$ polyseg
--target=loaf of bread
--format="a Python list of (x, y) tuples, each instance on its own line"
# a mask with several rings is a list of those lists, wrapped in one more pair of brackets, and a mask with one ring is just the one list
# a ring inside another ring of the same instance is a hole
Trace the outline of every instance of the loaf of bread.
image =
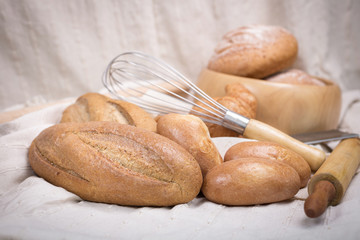
[(225, 34), (216, 47), (213, 55), (210, 59), (208, 65), (208, 69), (219, 72), (234, 75), (260, 79), (281, 71), (291, 66), (297, 57), (298, 47), (297, 40), (290, 32), (279, 26), (251, 25), (237, 28)]
[(76, 123), (70, 122), (57, 124), (42, 131), (33, 141), (29, 150), (29, 162), (36, 174), (54, 185), (62, 187), (84, 199), (90, 201), (133, 206), (170, 206), (191, 201), (199, 193), (203, 179), (199, 165), (191, 154), (178, 144), (156, 133), (128, 125), (111, 122), (96, 122)]
[(62, 117), (61, 122), (77, 122), (100, 121), (109, 121), (127, 124), (155, 132), (156, 130), (156, 122), (150, 114), (145, 111), (141, 108), (131, 103), (124, 101), (112, 99), (104, 95), (96, 93), (88, 93), (79, 97), (76, 102), (64, 110)]
[[(225, 86), (226, 95), (221, 97), (216, 97), (213, 99), (228, 109), (239, 114), (244, 116), (248, 118), (255, 118), (257, 109), (257, 101), (254, 95), (240, 83), (232, 83)], [(210, 133), (211, 137), (235, 137), (239, 136), (239, 133), (229, 129), (217, 124), (211, 123), (206, 123)], [(201, 103), (198, 104), (205, 109), (209, 109), (210, 108)], [(197, 107), (194, 107), (194, 109), (203, 112), (205, 111)]]
[(273, 160), (258, 158), (244, 158), (225, 162), (222, 164), (211, 169), (205, 177), (202, 192), (208, 200), (221, 204), (230, 205), (250, 205), (270, 203), (286, 200), (292, 198), (298, 191), (300, 187), (300, 181), (299, 176), (293, 168), (286, 164)]
[(255, 141), (247, 142), (241, 142), (234, 145), (228, 149), (224, 156), (224, 161), (228, 161), (241, 158), (261, 158), (273, 160), (281, 162), (286, 164), (292, 167), (296, 170), (299, 175), (300, 179), (300, 187), (305, 187), (310, 179), (311, 170), (309, 165), (303, 157), (295, 152), (280, 145), (276, 143), (271, 142)]
[(298, 85), (308, 85), (325, 86), (326, 84), (322, 81), (318, 79), (311, 76), (305, 72), (301, 70), (296, 69), (292, 69), (287, 71), (276, 74), (264, 80), (266, 80), (272, 82), (286, 83)]
[(220, 165), (223, 161), (223, 160), (215, 145), (212, 141), (210, 137), (206, 124), (198, 117), (191, 115), (172, 114), (174, 113), (161, 116), (158, 120), (157, 129), (158, 133), (176, 142), (187, 150), (192, 154), (199, 164), (201, 168), (203, 176), (205, 176), (209, 170), (215, 166)]

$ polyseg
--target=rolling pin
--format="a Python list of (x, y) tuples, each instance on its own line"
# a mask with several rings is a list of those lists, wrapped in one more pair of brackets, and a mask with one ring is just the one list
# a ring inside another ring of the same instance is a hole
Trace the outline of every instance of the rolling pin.
[(351, 181), (356, 172), (360, 162), (360, 138), (351, 138), (349, 139), (342, 140), (309, 181), (308, 188), (309, 197), (305, 200), (304, 210), (306, 215), (311, 218), (315, 218), (321, 215), (327, 208), (330, 205), (334, 206), (339, 204)]

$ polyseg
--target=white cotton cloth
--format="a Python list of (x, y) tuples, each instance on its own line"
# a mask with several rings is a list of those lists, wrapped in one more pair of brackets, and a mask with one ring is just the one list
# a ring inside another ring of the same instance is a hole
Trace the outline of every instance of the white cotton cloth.
[[(63, 111), (70, 103), (61, 103), (26, 115), (13, 121), (0, 125), (0, 239), (139, 239), (280, 239), (357, 239), (360, 234), (360, 190), (360, 174), (355, 175), (349, 187), (340, 204), (336, 206), (330, 206), (323, 215), (316, 219), (311, 219), (306, 216), (303, 210), (304, 200), (308, 196), (306, 188), (300, 190), (294, 199), (278, 203), (250, 206), (229, 207), (213, 203), (200, 196), (186, 204), (182, 204), (172, 207), (128, 207), (84, 201), (74, 194), (53, 185), (35, 175), (28, 163), (28, 148), (35, 137), (44, 129), (59, 122)], [(359, 105), (360, 93), (352, 91), (344, 94), (343, 106), (344, 110), (342, 120), (343, 128), (360, 132), (357, 124), (353, 125), (360, 116)], [(222, 155), (235, 143), (246, 140), (238, 138), (214, 138), (213, 140)]]

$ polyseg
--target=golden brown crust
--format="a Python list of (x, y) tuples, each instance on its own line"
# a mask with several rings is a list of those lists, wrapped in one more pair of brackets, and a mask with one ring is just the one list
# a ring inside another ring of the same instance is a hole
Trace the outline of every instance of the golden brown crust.
[(230, 83), (232, 84), (227, 84), (225, 87), (226, 96), (234, 97), (235, 98), (240, 102), (242, 102), (245, 107), (248, 111), (249, 112), (247, 116), (247, 117), (251, 118), (255, 118), (256, 117), (257, 105), (257, 101), (255, 95), (250, 92), (245, 86), (240, 83)]
[(191, 201), (198, 194), (202, 184), (202, 177), (200, 167), (194, 158), (183, 148), (171, 140), (152, 132), (128, 125), (109, 122), (88, 122), (86, 123), (61, 123), (46, 129), (37, 136), (32, 143), (29, 152), (29, 161), (32, 168), (37, 174), (55, 185), (60, 186), (76, 194), (85, 200), (123, 205), (142, 206), (170, 206)]
[(77, 122), (100, 121), (107, 121), (116, 122), (124, 124), (127, 124), (145, 129), (155, 132), (156, 130), (156, 122), (151, 115), (139, 107), (131, 103), (124, 101), (112, 99), (100, 94), (96, 93), (88, 93), (79, 97), (75, 103), (71, 105), (64, 111), (62, 116), (61, 123), (68, 122)]
[[(225, 86), (226, 96), (212, 98), (216, 101), (228, 109), (232, 111), (248, 118), (256, 118), (257, 105), (257, 101), (254, 95), (240, 83), (232, 83)], [(226, 137), (224, 136), (233, 137), (241, 137), (239, 133), (214, 123), (206, 122), (211, 137)], [(206, 113), (207, 111), (203, 109), (210, 109), (205, 104), (201, 103), (197, 103), (200, 107), (195, 106), (193, 109), (197, 111)]]
[[(251, 111), (251, 110), (248, 105), (244, 102), (235, 97), (229, 96), (225, 96), (221, 97), (213, 98), (218, 102), (228, 109), (234, 112), (249, 118), (254, 118), (256, 113)], [(208, 123), (207, 126), (208, 126), (211, 137), (222, 137), (226, 136), (233, 137), (239, 136), (239, 133), (216, 124)]]
[(229, 161), (234, 159), (245, 158), (253, 158), (251, 157), (260, 158), (275, 160), (287, 164), (292, 167), (298, 172), (300, 179), (300, 186), (305, 187), (310, 179), (311, 171), (309, 164), (305, 161), (303, 157), (293, 151), (286, 148), (276, 143), (271, 142), (255, 141), (250, 142), (241, 142), (233, 146), (227, 150), (224, 157), (224, 161)]
[(268, 81), (273, 82), (286, 83), (298, 85), (308, 85), (325, 86), (326, 84), (322, 81), (311, 76), (305, 72), (301, 70), (296, 69), (292, 69), (281, 73), (279, 73), (266, 79)]
[(221, 204), (230, 205), (249, 205), (271, 203), (286, 200), (291, 198), (298, 192), (300, 185), (299, 175), (293, 168), (286, 164), (276, 161), (258, 158), (244, 158), (229, 161), (215, 167), (209, 171), (204, 180), (202, 191), (206, 198), (211, 201)]
[(223, 162), (222, 158), (215, 145), (210, 138), (210, 136), (207, 128), (203, 121), (199, 118), (195, 116), (191, 115), (167, 114), (159, 118), (157, 128), (158, 133), (176, 142), (187, 150), (192, 154), (199, 164), (201, 168), (203, 176), (205, 176), (209, 170), (215, 166), (219, 165)]
[(297, 41), (293, 35), (282, 27), (277, 26), (251, 25), (237, 28), (224, 35), (222, 39), (216, 47), (215, 52), (209, 61), (208, 68), (215, 71), (233, 75), (255, 78), (263, 78), (287, 68), (292, 65), (296, 58), (298, 49)]

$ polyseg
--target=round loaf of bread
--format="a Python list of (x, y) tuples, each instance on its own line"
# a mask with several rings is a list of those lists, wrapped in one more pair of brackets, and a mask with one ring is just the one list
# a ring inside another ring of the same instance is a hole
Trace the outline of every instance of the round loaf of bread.
[(300, 185), (299, 176), (293, 168), (286, 164), (272, 160), (257, 158), (246, 158), (228, 161), (211, 169), (205, 177), (202, 192), (208, 200), (221, 204), (230, 205), (250, 205), (270, 203), (286, 200), (291, 198), (298, 192)]
[(305, 72), (301, 70), (296, 69), (292, 69), (287, 71), (279, 73), (270, 77), (264, 80), (266, 80), (272, 82), (286, 83), (298, 85), (309, 85), (322, 86), (326, 86), (326, 84), (322, 81), (318, 79), (311, 76)]
[(297, 57), (298, 47), (297, 40), (290, 32), (283, 28), (278, 26), (256, 25), (250, 25), (237, 28), (224, 35), (222, 39), (215, 48), (215, 52), (208, 62), (208, 69), (218, 72), (234, 75), (260, 79), (281, 71), (291, 66)]
[(260, 158), (278, 161), (286, 164), (292, 167), (296, 170), (299, 175), (300, 179), (300, 187), (305, 187), (310, 179), (311, 170), (309, 165), (303, 157), (295, 152), (280, 145), (276, 143), (271, 142), (255, 141), (241, 142), (234, 145), (228, 149), (224, 156), (224, 161), (230, 161), (234, 159), (245, 158)]
[(201, 119), (197, 117), (192, 115), (187, 115), (175, 114), (171, 113), (160, 117), (158, 121), (157, 128), (158, 133), (176, 142), (187, 150), (192, 154), (199, 164), (201, 168), (203, 176), (205, 176), (209, 170), (216, 166), (221, 164), (223, 160), (215, 145), (212, 141), (210, 137), (209, 132), (206, 125)]
[(62, 187), (84, 199), (90, 201), (133, 206), (170, 206), (191, 201), (200, 191), (203, 179), (199, 165), (191, 154), (178, 144), (165, 137), (152, 132), (128, 125), (111, 122), (88, 122), (86, 123), (61, 123), (44, 130), (34, 139), (29, 150), (29, 162), (36, 174), (54, 185)]
[(112, 99), (104, 95), (96, 93), (88, 93), (79, 97), (76, 102), (65, 109), (62, 116), (61, 123), (68, 122), (77, 122), (100, 121), (107, 121), (116, 122), (124, 124), (127, 124), (155, 132), (156, 130), (156, 122), (151, 115), (141, 108), (131, 103), (124, 101)]

